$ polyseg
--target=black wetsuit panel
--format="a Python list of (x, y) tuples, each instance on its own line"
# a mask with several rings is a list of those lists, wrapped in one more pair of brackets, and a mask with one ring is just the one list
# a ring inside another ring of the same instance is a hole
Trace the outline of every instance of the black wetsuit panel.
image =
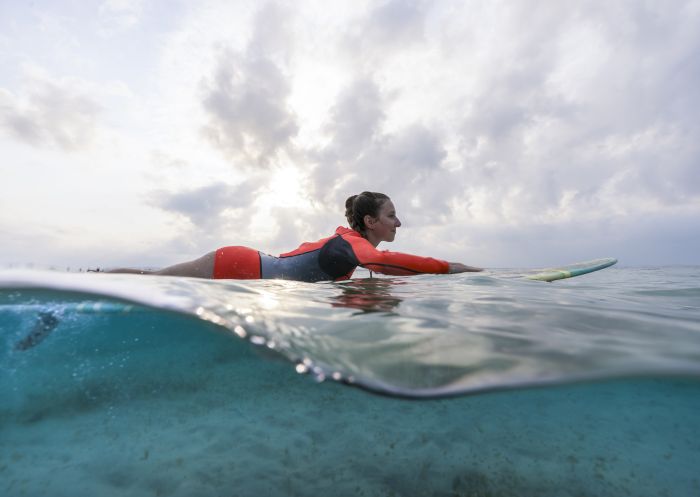
[(318, 263), (318, 258), (320, 249), (289, 257), (275, 257), (264, 253), (260, 253), (261, 268), (261, 279), (284, 279), (300, 281), (313, 282), (328, 280), (332, 279), (329, 275), (322, 271)]
[(359, 264), (350, 244), (340, 236), (336, 236), (319, 249), (299, 254), (281, 257), (275, 257), (260, 252), (261, 270), (261, 278), (266, 279), (285, 279), (310, 282), (334, 280), (347, 275), (356, 268)]
[(350, 244), (346, 240), (339, 236), (330, 239), (321, 249), (318, 260), (320, 268), (334, 280), (346, 275), (355, 269), (360, 264)]

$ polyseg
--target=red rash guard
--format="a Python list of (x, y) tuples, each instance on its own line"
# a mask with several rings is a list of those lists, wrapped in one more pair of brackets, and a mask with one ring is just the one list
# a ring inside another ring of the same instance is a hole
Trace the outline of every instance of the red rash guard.
[(334, 235), (315, 242), (306, 242), (293, 251), (275, 257), (244, 247), (225, 247), (217, 250), (214, 271), (214, 278), (229, 278), (240, 279), (261, 278), (265, 279), (272, 278), (288, 279), (311, 282), (329, 280), (339, 281), (349, 279), (358, 265), (373, 271), (391, 275), (411, 275), (429, 273), (448, 274), (449, 266), (447, 261), (395, 252), (378, 250), (357, 231), (343, 227), (338, 227)]

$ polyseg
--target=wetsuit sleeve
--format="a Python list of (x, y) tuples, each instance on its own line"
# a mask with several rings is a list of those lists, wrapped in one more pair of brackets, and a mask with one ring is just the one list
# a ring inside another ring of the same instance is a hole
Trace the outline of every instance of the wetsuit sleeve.
[(386, 251), (380, 251), (373, 247), (366, 239), (360, 239), (351, 244), (353, 250), (358, 260), (359, 264), (369, 270), (385, 274), (401, 276), (429, 273), (438, 274), (445, 274), (449, 272), (449, 263), (443, 260), (412, 255), (403, 253)]

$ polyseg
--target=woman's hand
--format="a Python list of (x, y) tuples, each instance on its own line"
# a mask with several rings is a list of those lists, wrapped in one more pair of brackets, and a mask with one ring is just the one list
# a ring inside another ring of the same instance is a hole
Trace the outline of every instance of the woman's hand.
[(473, 267), (465, 265), (461, 263), (457, 263), (449, 262), (449, 269), (448, 273), (450, 274), (466, 272), (479, 272), (484, 270), (481, 268)]

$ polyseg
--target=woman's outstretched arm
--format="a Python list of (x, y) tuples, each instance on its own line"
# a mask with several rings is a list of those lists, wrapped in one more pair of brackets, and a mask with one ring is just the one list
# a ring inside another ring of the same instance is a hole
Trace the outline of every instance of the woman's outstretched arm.
[(129, 268), (114, 268), (116, 269), (102, 270), (96, 271), (94, 272), (115, 273), (135, 274), (139, 274), (146, 275), (155, 274), (155, 271), (151, 271), (139, 269)]
[(465, 265), (461, 263), (457, 263), (449, 262), (449, 269), (448, 273), (450, 274), (466, 272), (479, 272), (484, 270), (482, 268), (474, 267)]
[(151, 271), (127, 268), (121, 268), (104, 271), (108, 273), (123, 273), (132, 274), (155, 275), (180, 276), (211, 279), (213, 275), (215, 256), (216, 252), (213, 251), (195, 260), (177, 264), (155, 271)]

